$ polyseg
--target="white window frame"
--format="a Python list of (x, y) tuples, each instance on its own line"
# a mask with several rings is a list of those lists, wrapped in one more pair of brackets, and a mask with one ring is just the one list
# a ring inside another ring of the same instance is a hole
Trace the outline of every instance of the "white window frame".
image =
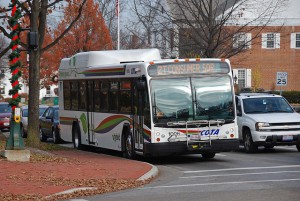
[[(291, 33), (291, 42), (290, 47), (293, 49), (300, 49), (300, 32), (295, 32), (297, 33)], [(298, 42), (298, 46), (297, 44)]]
[(242, 67), (238, 68), (232, 69), (233, 75), (233, 77), (237, 77), (237, 82), (234, 84), (238, 84), (240, 88), (249, 88), (253, 87), (251, 85), (252, 80), (251, 82), (251, 76), (252, 78), (251, 72), (252, 70), (248, 68), (245, 68)]
[[(280, 33), (263, 33), (262, 36), (262, 48), (265, 49), (279, 49), (280, 47)], [(273, 45), (272, 47), (268, 47), (268, 42), (272, 42), (273, 41)], [(274, 40), (270, 40), (270, 38), (273, 34), (273, 39)]]
[(251, 40), (252, 36), (251, 33), (247, 33), (242, 32), (234, 34), (233, 39), (233, 48), (250, 49), (251, 47)]

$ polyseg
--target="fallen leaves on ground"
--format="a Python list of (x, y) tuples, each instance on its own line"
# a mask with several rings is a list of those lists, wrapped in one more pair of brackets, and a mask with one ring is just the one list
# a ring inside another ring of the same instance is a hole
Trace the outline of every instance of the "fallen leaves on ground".
[[(135, 188), (143, 185), (147, 182), (142, 181), (119, 179), (101, 179), (97, 180), (91, 179), (87, 179), (83, 181), (81, 180), (64, 180), (65, 183), (72, 186), (77, 188), (84, 187), (95, 187), (92, 189), (82, 190), (78, 190), (71, 193), (65, 194), (55, 195), (44, 197), (40, 195), (36, 194), (16, 195), (8, 193), (0, 196), (0, 201), (33, 201), (37, 200), (46, 201), (55, 201), (59, 200), (75, 198), (100, 194), (118, 191), (126, 189)], [(90, 185), (92, 186), (85, 186)]]
[[(2, 201), (34, 201), (39, 200), (46, 201), (53, 201), (67, 199), (75, 198), (100, 194), (118, 191), (131, 188), (135, 188), (143, 185), (149, 182), (147, 181), (137, 181), (133, 179), (114, 179), (110, 178), (104, 179), (91, 178), (83, 179), (69, 179), (61, 177), (53, 177), (51, 174), (47, 176), (30, 176), (26, 179), (31, 182), (40, 182), (45, 185), (58, 186), (67, 186), (71, 188), (92, 187), (92, 189), (80, 190), (71, 193), (58, 195), (46, 196), (46, 197), (39, 194), (21, 194), (23, 195), (9, 193), (1, 194), (0, 199)], [(30, 163), (43, 163), (47, 162), (63, 164), (64, 163), (76, 164), (80, 164), (81, 162), (76, 160), (62, 157), (60, 157), (50, 152), (34, 149), (36, 150), (30, 150), (31, 154)], [(14, 182), (19, 182), (21, 178), (16, 175), (11, 175), (6, 177)], [(0, 140), (0, 150), (3, 150), (5, 147), (5, 141)], [(26, 176), (26, 171), (21, 173)], [(6, 159), (0, 158), (0, 162)], [(26, 186), (23, 187), (26, 188)]]

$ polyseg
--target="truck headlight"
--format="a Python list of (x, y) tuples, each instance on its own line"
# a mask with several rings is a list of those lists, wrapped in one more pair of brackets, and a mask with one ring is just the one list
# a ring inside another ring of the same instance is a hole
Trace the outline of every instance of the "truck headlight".
[(257, 131), (260, 130), (261, 130), (261, 128), (265, 127), (269, 127), (270, 126), (269, 123), (265, 122), (257, 122), (255, 126)]

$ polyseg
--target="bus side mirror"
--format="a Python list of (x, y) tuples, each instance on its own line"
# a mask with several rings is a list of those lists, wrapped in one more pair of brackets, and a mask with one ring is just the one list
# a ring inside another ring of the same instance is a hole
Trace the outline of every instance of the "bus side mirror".
[(146, 89), (146, 85), (145, 80), (139, 80), (136, 82), (136, 86), (139, 91), (144, 91)]

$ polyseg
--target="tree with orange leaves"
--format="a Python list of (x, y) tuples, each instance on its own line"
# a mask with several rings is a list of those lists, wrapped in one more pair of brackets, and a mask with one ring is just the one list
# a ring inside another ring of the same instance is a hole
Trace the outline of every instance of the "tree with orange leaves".
[[(87, 0), (86, 4), (83, 9), (81, 18), (80, 18), (69, 32), (59, 42), (53, 49), (53, 56), (48, 61), (52, 66), (56, 66), (58, 68), (61, 59), (65, 57), (69, 57), (79, 52), (93, 51), (98, 50), (110, 50), (113, 46), (109, 31), (106, 26), (105, 22), (99, 9), (99, 5), (92, 0)], [(74, 4), (65, 8), (64, 13), (64, 18), (57, 28), (54, 33), (55, 36), (60, 34), (61, 30), (64, 30), (67, 25), (72, 21), (76, 14), (78, 8)], [(52, 59), (55, 58), (55, 60)]]
[[(109, 31), (106, 26), (105, 22), (99, 9), (99, 5), (92, 0), (87, 0), (86, 4), (82, 11), (81, 17), (74, 25), (69, 31), (56, 45), (44, 52), (41, 57), (40, 70), (40, 82), (41, 88), (45, 88), (53, 83), (51, 79), (57, 73), (60, 62), (62, 58), (69, 57), (79, 52), (87, 51), (100, 50), (105, 50), (112, 49), (112, 45), (113, 46)], [(47, 30), (45, 34), (44, 42), (43, 46), (47, 46), (52, 42), (53, 38), (57, 38), (66, 28), (74, 19), (77, 15), (78, 11), (78, 7), (76, 7), (76, 2), (81, 0), (74, 0), (74, 4), (71, 4), (64, 9), (64, 19), (60, 22), (55, 30), (53, 35)], [(22, 71), (23, 77), (25, 84), (28, 79), (28, 68), (23, 68)], [(26, 64), (26, 60), (25, 55), (22, 55), (23, 64)], [(25, 41), (25, 34), (24, 39)]]

